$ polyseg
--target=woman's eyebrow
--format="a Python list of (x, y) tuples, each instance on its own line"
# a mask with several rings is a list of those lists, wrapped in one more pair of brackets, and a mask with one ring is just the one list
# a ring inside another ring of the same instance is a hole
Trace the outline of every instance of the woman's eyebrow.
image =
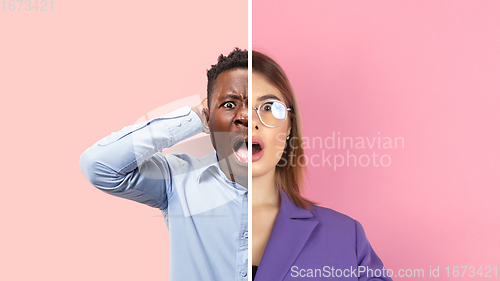
[(274, 99), (280, 101), (281, 101), (281, 99), (275, 95), (271, 94), (268, 94), (264, 95), (258, 98), (257, 101), (262, 101), (270, 99)]

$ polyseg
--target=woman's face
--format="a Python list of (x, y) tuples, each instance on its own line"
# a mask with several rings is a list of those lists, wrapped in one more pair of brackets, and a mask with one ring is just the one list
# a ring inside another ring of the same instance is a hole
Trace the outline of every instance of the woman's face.
[[(252, 177), (262, 177), (270, 172), (274, 173), (275, 168), (281, 157), (286, 143), (286, 137), (289, 135), (291, 126), (289, 114), (283, 124), (277, 127), (270, 128), (262, 124), (257, 115), (257, 110), (252, 110), (252, 162)], [(282, 101), (287, 107), (291, 106), (285, 103), (284, 95), (267, 80), (265, 76), (257, 72), (252, 72), (252, 107), (258, 108), (260, 105), (269, 101)]]

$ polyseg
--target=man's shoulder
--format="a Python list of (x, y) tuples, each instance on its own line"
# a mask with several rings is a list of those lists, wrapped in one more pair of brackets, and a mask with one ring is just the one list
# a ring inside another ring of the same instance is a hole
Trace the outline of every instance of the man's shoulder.
[(208, 154), (200, 157), (197, 157), (187, 153), (170, 153), (166, 154), (162, 153), (158, 153), (154, 156), (160, 160), (166, 161), (171, 169), (199, 169), (207, 167), (215, 162), (213, 154), (214, 152)]

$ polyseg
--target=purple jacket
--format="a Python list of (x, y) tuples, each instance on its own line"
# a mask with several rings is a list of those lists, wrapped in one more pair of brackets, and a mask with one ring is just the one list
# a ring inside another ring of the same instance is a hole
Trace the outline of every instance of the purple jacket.
[(345, 215), (324, 207), (312, 206), (311, 210), (298, 208), (283, 191), (280, 191), (281, 197), (281, 205), (272, 232), (258, 268), (254, 281), (303, 280), (327, 280), (333, 277), (337, 280), (392, 280), (385, 269), (382, 262), (371, 247), (365, 235), (363, 228), (359, 222)]

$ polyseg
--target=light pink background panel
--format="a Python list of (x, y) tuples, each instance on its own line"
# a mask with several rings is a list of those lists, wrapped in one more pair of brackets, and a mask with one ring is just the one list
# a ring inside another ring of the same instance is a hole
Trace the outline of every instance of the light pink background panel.
[[(274, 57), (289, 76), (299, 101), (305, 137), (310, 141), (304, 161), (309, 160), (309, 179), (306, 195), (321, 204), (351, 216), (363, 224), (372, 246), (395, 275), (399, 269), (424, 269), (425, 279), (429, 278), (429, 268), (440, 268), (440, 280), (452, 279), (452, 266), (474, 266), (477, 272), (480, 266), (500, 267), (500, 210), (498, 206), (500, 195), (500, 110), (500, 1), (314, 1), (290, 0), (273, 1), (253, 0), (253, 47)], [(364, 138), (365, 149), (350, 146), (349, 137), (356, 143)], [(333, 132), (343, 146), (332, 148)], [(399, 138), (397, 149), (394, 142), (398, 136), (404, 140), (404, 148)], [(450, 266), (450, 278), (446, 277), (446, 266)]]
[(80, 154), (99, 139), (136, 121), (179, 99), (198, 95), (200, 100), (206, 96), (206, 69), (216, 62), (221, 53), (227, 54), (236, 46), (247, 48), (248, 1), (54, 1), (54, 11), (15, 11), (0, 11), (0, 89), (2, 100), (2, 168), (0, 280), (168, 280), (168, 230), (158, 209), (105, 194), (88, 183), (79, 170), (78, 162)]

